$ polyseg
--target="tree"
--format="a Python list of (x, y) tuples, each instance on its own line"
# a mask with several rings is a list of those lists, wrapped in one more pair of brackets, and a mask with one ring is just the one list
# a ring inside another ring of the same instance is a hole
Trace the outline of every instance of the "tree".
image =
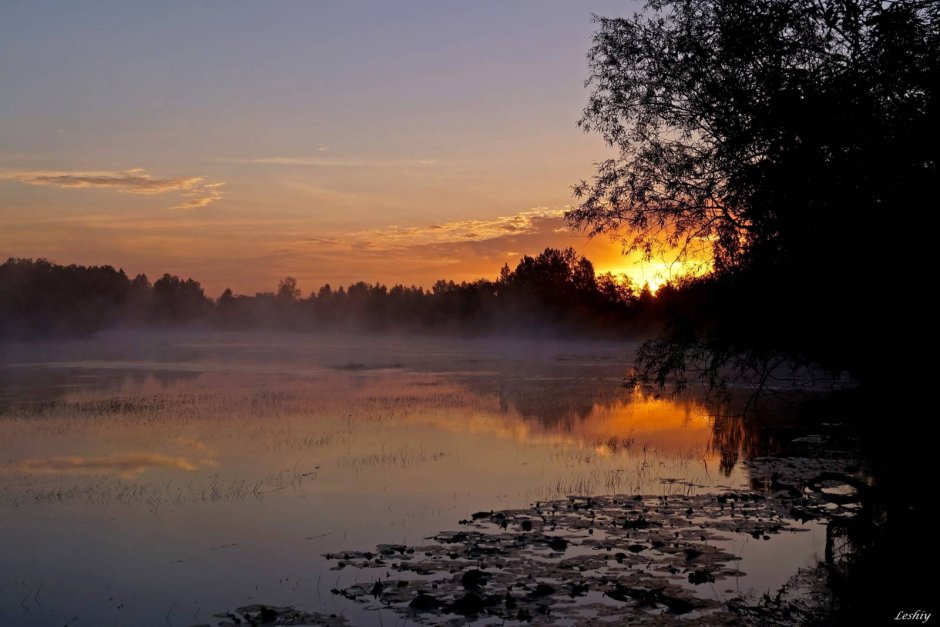
[(302, 294), (298, 286), (297, 281), (294, 277), (288, 276), (280, 281), (278, 285), (277, 295), (277, 299), (281, 304), (289, 305), (300, 299)]
[(152, 313), (157, 322), (170, 323), (187, 322), (197, 320), (206, 314), (211, 306), (211, 302), (205, 295), (200, 283), (190, 278), (185, 280), (175, 275), (167, 273), (153, 283), (152, 291), (154, 302)]
[[(651, 0), (643, 13), (630, 18), (600, 19), (589, 56), (591, 94), (580, 125), (587, 131), (597, 131), (618, 154), (599, 164), (594, 180), (575, 186), (581, 204), (566, 217), (592, 234), (610, 233), (624, 237), (627, 247), (651, 254), (678, 246), (680, 256), (706, 250), (715, 261), (712, 275), (687, 282), (669, 297), (666, 330), (639, 350), (635, 381), (661, 386), (697, 375), (713, 389), (737, 374), (755, 375), (761, 388), (782, 364), (812, 363), (850, 371), (860, 382), (855, 410), (834, 412), (865, 425), (876, 452), (874, 485), (880, 486), (885, 500), (863, 516), (884, 526), (877, 553), (871, 551), (874, 533), (866, 534), (867, 552), (851, 568), (860, 574), (840, 588), (852, 591), (857, 604), (845, 623), (864, 621), (931, 594), (916, 556), (933, 520), (925, 508), (920, 478), (930, 474), (936, 447), (917, 406), (919, 382), (906, 352), (929, 346), (933, 322), (916, 306), (896, 307), (893, 292), (904, 298), (924, 293), (928, 248), (940, 156), (940, 3), (935, 0)], [(883, 573), (907, 573), (892, 590)], [(901, 276), (885, 277), (884, 267), (899, 268)]]
[(94, 332), (117, 322), (132, 290), (132, 285), (125, 273), (110, 266), (60, 266), (42, 258), (37, 260), (9, 258), (0, 268), (0, 336), (27, 337), (44, 334), (85, 334)]
[[(592, 234), (610, 233), (624, 237), (627, 247), (650, 255), (677, 247), (680, 258), (707, 251), (714, 261), (714, 273), (702, 283), (718, 284), (726, 300), (707, 302), (697, 321), (681, 320), (682, 333), (672, 333), (673, 348), (720, 349), (729, 355), (746, 350), (808, 358), (865, 375), (870, 366), (846, 331), (845, 317), (868, 311), (871, 274), (854, 268), (878, 252), (897, 257), (910, 243), (905, 224), (894, 223), (933, 203), (928, 192), (937, 179), (940, 66), (940, 4), (915, 0), (652, 0), (642, 14), (629, 18), (600, 18), (589, 55), (591, 95), (580, 124), (584, 130), (599, 132), (619, 156), (599, 164), (594, 180), (575, 186), (580, 205), (566, 214), (570, 222)], [(672, 352), (673, 364), (685, 364)]]
[(501, 274), (501, 281), (516, 288), (533, 292), (548, 301), (562, 300), (575, 298), (596, 292), (597, 287), (595, 277), (594, 267), (589, 260), (578, 255), (572, 247), (564, 250), (547, 248), (536, 257), (523, 256), (515, 270), (511, 272), (506, 269)]
[(885, 203), (898, 204), (936, 179), (937, 155), (938, 4), (916, 0), (653, 0), (644, 14), (627, 19), (596, 18), (599, 25), (589, 56), (593, 91), (580, 124), (587, 131), (599, 131), (620, 157), (600, 163), (594, 182), (577, 185), (576, 194), (584, 201), (567, 215), (571, 221), (596, 233), (630, 227), (631, 246), (647, 250), (659, 244), (690, 246), (710, 241), (719, 270), (742, 265), (757, 254), (793, 256), (799, 243), (830, 246), (835, 231), (852, 230), (866, 209), (882, 215)]

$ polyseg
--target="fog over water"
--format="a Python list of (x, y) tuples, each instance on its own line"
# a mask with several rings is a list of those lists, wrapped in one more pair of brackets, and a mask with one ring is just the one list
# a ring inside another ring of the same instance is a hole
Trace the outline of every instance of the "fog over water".
[[(749, 476), (738, 460), (774, 451), (774, 440), (693, 397), (655, 398), (622, 387), (634, 345), (621, 343), (393, 336), (168, 332), (149, 334), (112, 333), (88, 340), (4, 346), (0, 375), (0, 562), (13, 566), (0, 575), (0, 624), (189, 624), (211, 621), (212, 614), (257, 601), (345, 615), (360, 623), (377, 623), (381, 619), (329, 591), (358, 581), (356, 569), (330, 570), (324, 552), (389, 542), (414, 543), (480, 510), (515, 508), (570, 495), (635, 494), (694, 494), (747, 487)], [(772, 542), (735, 538), (729, 545), (747, 575), (709, 595), (780, 587), (797, 568), (814, 562), (822, 550), (819, 526), (807, 524), (810, 533), (783, 534)]]

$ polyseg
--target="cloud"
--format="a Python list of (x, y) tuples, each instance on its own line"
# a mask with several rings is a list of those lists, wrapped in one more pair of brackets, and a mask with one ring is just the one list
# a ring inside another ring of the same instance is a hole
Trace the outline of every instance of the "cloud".
[(585, 236), (565, 227), (564, 210), (541, 207), (489, 219), (470, 219), (430, 223), (423, 226), (393, 226), (343, 233), (300, 233), (265, 250), (254, 249), (251, 257), (238, 255), (239, 274), (229, 279), (237, 290), (242, 282), (261, 286), (274, 286), (283, 275), (295, 276), (305, 289), (314, 289), (328, 282), (335, 286), (360, 280), (423, 285), (427, 288), (438, 279), (470, 280), (497, 276), (503, 264), (514, 265), (523, 254), (537, 254), (547, 247), (564, 248), (572, 246), (580, 250), (589, 242)]
[[(560, 221), (566, 209), (552, 209), (541, 207), (507, 216), (502, 216), (490, 219), (470, 219), (430, 225), (426, 226), (404, 227), (395, 226), (352, 233), (350, 237), (355, 240), (366, 240), (377, 242), (385, 248), (472, 241), (483, 241), (506, 237), (508, 235), (519, 236), (541, 232), (545, 220)], [(568, 231), (564, 227), (561, 231)]]
[(123, 192), (142, 194), (160, 194), (192, 189), (204, 181), (204, 176), (161, 178), (153, 177), (141, 169), (131, 169), (126, 171), (106, 172), (36, 172), (16, 173), (11, 177), (21, 182), (33, 185), (42, 185), (66, 188), (88, 189), (93, 188), (111, 189)]
[(220, 199), (223, 194), (220, 188), (225, 183), (210, 183), (202, 176), (156, 177), (139, 168), (118, 171), (24, 171), (0, 173), (0, 179), (11, 179), (30, 185), (56, 187), (66, 189), (102, 189), (134, 194), (147, 195), (182, 194), (185, 199), (173, 208), (188, 209), (204, 207)]
[[(437, 165), (437, 160), (427, 159), (331, 159), (320, 156), (308, 157), (304, 156), (296, 157), (273, 156), (257, 158), (228, 160), (235, 163), (262, 165), (324, 167), (369, 168), (432, 166)], [(318, 148), (317, 152), (328, 152), (330, 148)]]
[(337, 246), (340, 242), (339, 238), (331, 237), (307, 237), (304, 241), (315, 243), (319, 245), (324, 246), (330, 247)]
[(220, 188), (226, 184), (219, 182), (220, 183), (203, 184), (192, 190), (185, 193), (186, 199), (173, 207), (177, 209), (192, 209), (205, 207), (222, 198), (224, 193)]
[[(679, 262), (669, 256), (647, 260), (637, 251), (624, 256), (621, 241), (616, 238), (590, 238), (567, 225), (564, 215), (566, 209), (539, 207), (511, 215), (487, 219), (470, 219), (410, 227), (393, 226), (350, 233), (336, 240), (336, 246), (327, 250), (309, 245), (309, 240), (284, 249), (278, 262), (285, 266), (320, 265), (322, 273), (330, 266), (341, 272), (344, 280), (380, 280), (392, 283), (409, 280), (428, 285), (438, 278), (465, 280), (496, 276), (503, 263), (512, 266), (525, 254), (535, 255), (548, 247), (563, 249), (570, 247), (591, 260), (599, 273), (625, 274), (638, 286), (648, 282), (653, 290), (670, 278), (689, 273), (701, 273), (701, 261)], [(342, 257), (344, 263), (335, 262)]]

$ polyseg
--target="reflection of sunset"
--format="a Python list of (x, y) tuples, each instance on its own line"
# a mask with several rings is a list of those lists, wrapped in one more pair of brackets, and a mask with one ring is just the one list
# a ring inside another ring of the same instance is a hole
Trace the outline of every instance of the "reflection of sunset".
[[(378, 345), (372, 340), (338, 350), (312, 339), (303, 343), (304, 364), (279, 363), (276, 367), (244, 369), (238, 358), (226, 359), (219, 373), (206, 361), (192, 372), (180, 371), (161, 379), (128, 367), (120, 377), (97, 362), (79, 361), (70, 365), (101, 373), (77, 386), (61, 385), (62, 400), (31, 419), (6, 421), (0, 427), (6, 443), (19, 442), (0, 481), (20, 483), (4, 497), (15, 502), (58, 498), (56, 494), (95, 494), (95, 498), (134, 498), (152, 488), (161, 501), (243, 498), (302, 484), (316, 470), (315, 490), (344, 492), (371, 476), (378, 489), (395, 482), (404, 491), (449, 490), (471, 472), (480, 485), (525, 500), (584, 493), (648, 491), (671, 479), (707, 486), (740, 479), (740, 467), (732, 462), (751, 448), (742, 425), (715, 418), (701, 402), (686, 398), (658, 398), (620, 389), (617, 377), (623, 367), (619, 361), (585, 362), (568, 353), (525, 363), (531, 376), (519, 377), (520, 365), (510, 361), (512, 376), (502, 371), (485, 345), (476, 353), (454, 353), (437, 340), (422, 349), (417, 343)], [(365, 350), (407, 362), (409, 351), (418, 351), (422, 372), (378, 370), (324, 371), (308, 361), (319, 351), (325, 363), (345, 363)], [(203, 349), (214, 355), (228, 346), (233, 355), (244, 354), (244, 344), (227, 339), (232, 344), (212, 343)], [(446, 368), (461, 368), (451, 377)], [(30, 413), (28, 402), (19, 411)]]
[(604, 441), (607, 437), (632, 438), (638, 445), (651, 445), (659, 449), (682, 451), (701, 448), (708, 439), (711, 428), (711, 420), (704, 407), (690, 401), (679, 401), (668, 399), (658, 399), (635, 392), (628, 401), (619, 401), (609, 406), (596, 406), (589, 420), (579, 421), (575, 428), (578, 434), (587, 441)]
[(457, 420), (446, 414), (423, 414), (415, 418), (421, 422), (429, 422), (440, 428), (521, 441), (556, 443), (593, 448), (601, 455), (623, 449), (640, 449), (651, 448), (668, 453), (705, 455), (712, 433), (712, 418), (703, 406), (693, 401), (655, 398), (636, 391), (625, 399), (616, 400), (609, 404), (595, 403), (586, 417), (575, 417), (562, 423), (547, 424), (537, 419), (526, 419), (513, 408), (501, 413), (479, 412), (465, 419)]

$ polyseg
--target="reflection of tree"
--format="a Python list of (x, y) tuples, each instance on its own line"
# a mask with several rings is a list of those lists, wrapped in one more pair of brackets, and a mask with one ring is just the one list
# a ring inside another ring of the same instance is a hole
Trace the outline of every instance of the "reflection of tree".
[(709, 414), (713, 416), (712, 433), (708, 449), (720, 456), (721, 470), (727, 474), (736, 463), (757, 457), (788, 455), (803, 456), (814, 453), (806, 451), (806, 445), (800, 443), (800, 436), (818, 435), (820, 428), (811, 410), (815, 397), (805, 397), (798, 406), (793, 404), (794, 398), (785, 396), (767, 398), (759, 411), (748, 411), (752, 397), (748, 391), (740, 391), (721, 402), (710, 404)]
[(709, 442), (708, 450), (719, 454), (720, 464), (720, 470), (728, 476), (739, 460), (743, 443), (748, 439), (742, 418), (721, 416), (714, 419), (712, 435)]
[[(181, 383), (197, 379), (201, 374), (197, 371), (162, 369), (103, 369), (99, 370), (63, 368), (59, 369), (21, 367), (17, 368), (0, 368), (0, 389), (6, 392), (0, 396), (0, 416), (15, 408), (19, 411), (38, 412), (61, 405), (67, 397), (77, 391), (114, 392), (128, 388), (140, 389), (154, 382), (161, 388), (170, 388)], [(105, 413), (120, 413), (132, 411), (131, 407), (120, 401), (102, 400), (96, 409)], [(89, 378), (89, 373), (97, 376)]]
[(742, 459), (766, 455), (772, 451), (773, 439), (769, 428), (753, 417), (744, 417), (740, 415), (716, 415), (713, 420), (712, 434), (708, 446), (708, 450), (718, 454), (720, 459), (720, 469), (725, 475), (729, 475), (737, 463)]
[(607, 405), (613, 401), (596, 386), (580, 384), (566, 381), (564, 385), (558, 385), (558, 381), (548, 381), (528, 382), (521, 385), (518, 380), (502, 379), (496, 385), (501, 410), (513, 409), (524, 419), (538, 421), (544, 430), (570, 430), (577, 422), (589, 419), (599, 402), (605, 404), (600, 398), (607, 397)]
[(486, 369), (496, 371), (487, 376), (457, 377), (461, 384), (480, 396), (495, 396), (502, 412), (516, 412), (523, 420), (536, 422), (540, 430), (551, 431), (571, 431), (579, 421), (588, 420), (598, 406), (608, 406), (623, 396), (622, 391), (608, 380), (571, 377), (570, 369), (547, 363), (540, 363), (536, 360), (525, 363), (501, 360), (486, 363)]
[(661, 427), (645, 422), (640, 426), (657, 430), (682, 429), (681, 421), (669, 422), (671, 415), (680, 414), (686, 420), (699, 412), (710, 417), (710, 431), (706, 451), (719, 456), (720, 471), (727, 477), (741, 460), (779, 453), (782, 432), (794, 437), (801, 429), (791, 421), (786, 409), (770, 407), (761, 414), (744, 416), (740, 413), (729, 413), (727, 405), (717, 406), (708, 404), (703, 397), (688, 393), (671, 400), (649, 397), (636, 390), (632, 393), (614, 389), (607, 380), (584, 380), (569, 378), (561, 384), (554, 378), (520, 378), (517, 371), (508, 371), (492, 377), (472, 377), (463, 381), (474, 393), (497, 396), (501, 410), (516, 412), (523, 420), (535, 422), (541, 431), (571, 433), (600, 433), (598, 426), (587, 424), (593, 420), (621, 416), (620, 420), (610, 422), (623, 430), (602, 434), (611, 437), (633, 438), (637, 424), (636, 408), (657, 406), (655, 418), (664, 417)]

